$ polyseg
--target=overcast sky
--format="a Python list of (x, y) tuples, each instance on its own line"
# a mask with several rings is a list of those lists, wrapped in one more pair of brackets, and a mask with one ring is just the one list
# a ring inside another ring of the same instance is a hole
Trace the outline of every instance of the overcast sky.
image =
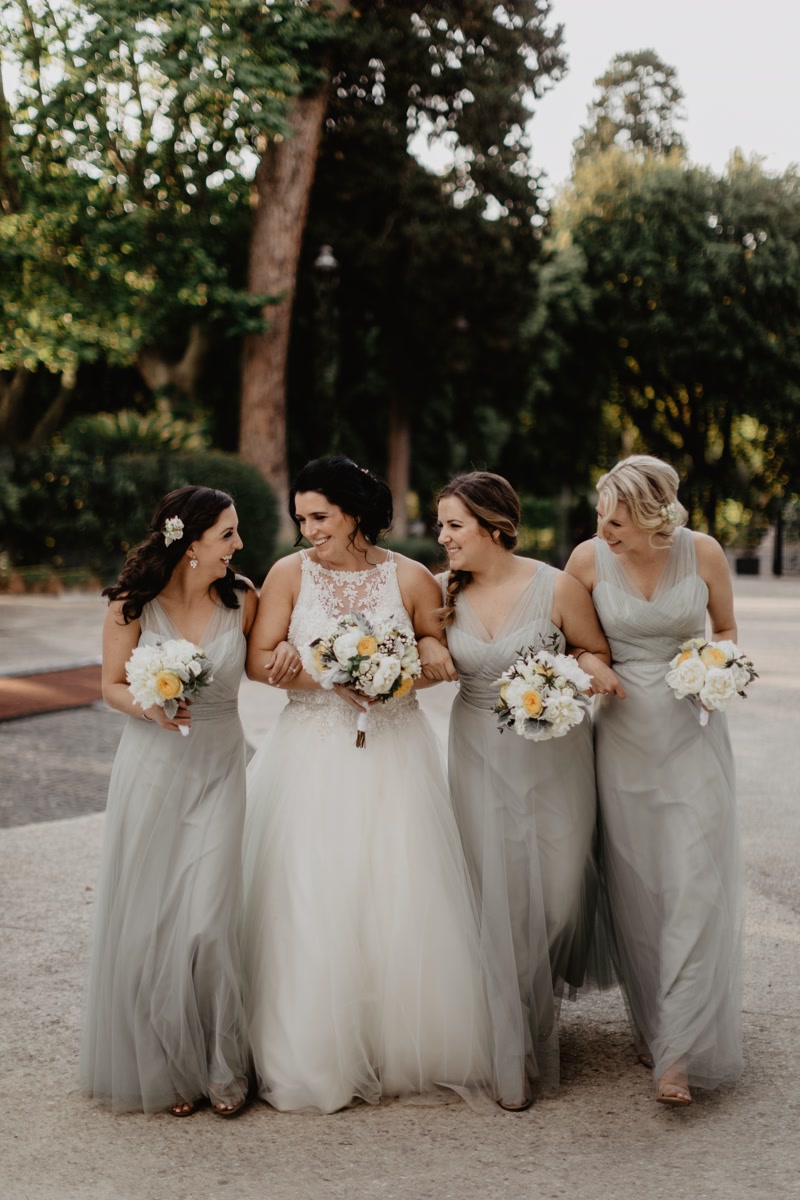
[(796, 0), (553, 0), (551, 20), (563, 24), (569, 74), (538, 103), (530, 129), (536, 166), (545, 170), (553, 186), (569, 176), (572, 144), (586, 118), (587, 107), (597, 92), (592, 81), (604, 72), (615, 53), (651, 49), (677, 70), (688, 121), (681, 127), (692, 161), (722, 171), (734, 147), (764, 156), (767, 170), (781, 171), (800, 160), (800, 5)]

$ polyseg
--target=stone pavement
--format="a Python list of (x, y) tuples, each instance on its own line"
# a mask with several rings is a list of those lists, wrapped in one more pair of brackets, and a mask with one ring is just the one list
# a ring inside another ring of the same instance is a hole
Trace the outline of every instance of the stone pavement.
[[(746, 1074), (737, 1088), (699, 1096), (689, 1110), (669, 1110), (654, 1104), (648, 1073), (635, 1065), (619, 994), (584, 996), (563, 1006), (562, 1092), (521, 1115), (478, 1115), (461, 1103), (434, 1108), (388, 1103), (329, 1116), (279, 1114), (257, 1104), (235, 1122), (224, 1123), (205, 1110), (187, 1122), (160, 1116), (113, 1116), (85, 1102), (75, 1084), (80, 996), (104, 818), (100, 812), (122, 718), (100, 707), (0, 723), (0, 827), (0, 873), (0, 1095), (0, 1198), (18, 1200), (375, 1200), (585, 1197), (589, 1200), (695, 1197), (727, 1200), (800, 1197), (800, 1098), (795, 1067), (800, 1021), (800, 805), (800, 580), (749, 579), (736, 581), (740, 642), (753, 657), (761, 676), (748, 699), (731, 710), (748, 881), (745, 1016)], [(103, 605), (92, 598), (0, 599), (0, 672), (61, 666), (97, 657)], [(246, 682), (240, 703), (250, 743), (268, 728), (284, 698), (270, 689)], [(443, 735), (451, 693), (442, 687), (423, 694), (437, 731)]]

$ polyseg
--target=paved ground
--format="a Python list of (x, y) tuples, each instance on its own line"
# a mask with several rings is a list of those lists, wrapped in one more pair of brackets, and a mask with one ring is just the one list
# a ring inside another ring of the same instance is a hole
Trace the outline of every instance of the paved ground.
[[(0, 923), (3, 949), (0, 997), (0, 1197), (18, 1200), (339, 1200), (397, 1200), (578, 1197), (593, 1200), (695, 1197), (725, 1200), (800, 1197), (800, 1099), (795, 1066), (800, 1025), (800, 805), (800, 581), (737, 580), (740, 643), (753, 655), (761, 675), (750, 699), (734, 708), (731, 723), (736, 752), (749, 889), (745, 1001), (746, 1075), (738, 1088), (700, 1097), (688, 1112), (656, 1107), (647, 1073), (635, 1066), (618, 994), (586, 997), (563, 1008), (563, 1090), (523, 1115), (479, 1116), (460, 1104), (433, 1109), (389, 1104), (324, 1117), (276, 1114), (261, 1104), (227, 1125), (206, 1111), (183, 1123), (164, 1116), (112, 1116), (87, 1104), (75, 1087), (77, 1029), (82, 979), (103, 825), (101, 807), (120, 724), (119, 716), (98, 708), (0, 723), (0, 826), (0, 862)], [(0, 671), (8, 674), (25, 666), (56, 667), (96, 657), (102, 606), (95, 601), (41, 598), (31, 602), (0, 600)], [(243, 719), (251, 742), (267, 728), (282, 700), (270, 690), (248, 683), (242, 693)], [(438, 731), (443, 733), (450, 696), (437, 688), (424, 698)]]

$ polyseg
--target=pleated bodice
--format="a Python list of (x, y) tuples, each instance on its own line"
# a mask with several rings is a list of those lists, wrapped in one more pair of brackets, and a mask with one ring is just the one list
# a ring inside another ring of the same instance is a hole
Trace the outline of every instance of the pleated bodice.
[[(535, 573), (523, 588), (496, 635), (492, 638), (470, 604), (468, 593), (459, 595), (454, 619), (447, 629), (448, 646), (460, 677), (460, 700), (475, 708), (493, 710), (498, 701), (499, 693), (496, 681), (522, 651), (531, 646), (535, 649), (550, 648), (554, 635), (557, 640), (557, 651), (564, 652), (564, 636), (551, 620), (556, 570), (541, 562)], [(448, 576), (443, 576), (443, 589)]]
[[(210, 683), (199, 691), (193, 702), (191, 712), (193, 722), (210, 720), (238, 713), (238, 695), (246, 654), (246, 642), (242, 632), (242, 609), (240, 600), (240, 608), (230, 609), (218, 603), (200, 643), (213, 664), (213, 677)], [(156, 598), (145, 605), (140, 618), (141, 628), (140, 645), (158, 644), (167, 639), (180, 639), (184, 636), (171, 621), (160, 601)]]
[(653, 596), (648, 601), (602, 538), (595, 538), (596, 585), (593, 594), (593, 600), (611, 648), (614, 665), (636, 662), (668, 663), (675, 654), (679, 642), (704, 635), (708, 588), (698, 573), (693, 537), (690, 531), (679, 527), (675, 532), (671, 548), (664, 550), (665, 566)]

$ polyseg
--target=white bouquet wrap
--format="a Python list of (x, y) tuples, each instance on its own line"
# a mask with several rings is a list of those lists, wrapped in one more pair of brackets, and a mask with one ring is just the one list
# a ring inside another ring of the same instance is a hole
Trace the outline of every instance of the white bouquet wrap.
[(752, 662), (744, 656), (732, 641), (709, 642), (702, 638), (695, 638), (684, 642), (671, 662), (665, 678), (668, 685), (679, 699), (689, 698), (699, 705), (699, 722), (703, 727), (707, 724), (710, 710), (723, 710), (735, 695), (745, 696), (747, 687), (757, 675)]
[(575, 659), (570, 656), (545, 649), (536, 650), (529, 646), (495, 683), (500, 689), (500, 698), (494, 711), (498, 714), (498, 727), (501, 732), (508, 728), (529, 740), (542, 741), (563, 736), (583, 720), (588, 707), (588, 698), (584, 693), (591, 687), (591, 677), (581, 669)]
[[(137, 646), (126, 666), (126, 677), (135, 703), (145, 709), (157, 705), (163, 708), (169, 718), (175, 717), (179, 700), (192, 698), (201, 688), (213, 681), (212, 665), (202, 648), (184, 639), (170, 639), (158, 644)], [(181, 735), (188, 735), (189, 727), (180, 726)]]
[[(376, 626), (360, 613), (352, 612), (332, 623), (325, 633), (306, 646), (301, 653), (304, 668), (326, 691), (338, 683), (348, 687), (367, 699), (377, 698), (383, 702), (407, 695), (422, 670), (414, 635), (390, 625)], [(366, 741), (369, 705), (365, 702), (358, 720), (356, 746), (362, 748)]]

